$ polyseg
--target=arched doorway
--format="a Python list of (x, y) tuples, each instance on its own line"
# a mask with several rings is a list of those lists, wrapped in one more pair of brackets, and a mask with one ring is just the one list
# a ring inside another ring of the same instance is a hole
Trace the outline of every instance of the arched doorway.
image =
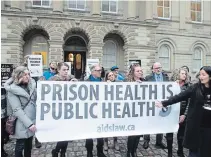
[(86, 60), (87, 47), (88, 39), (82, 32), (74, 31), (72, 31), (64, 38), (65, 42), (65, 43), (63, 47), (64, 53), (64, 60), (65, 62), (69, 62), (71, 65), (71, 74), (75, 76), (75, 78), (79, 79), (83, 78), (84, 74), (85, 74)]
[(38, 28), (34, 28), (32, 29), (31, 29), (24, 34), (23, 39), (25, 42), (25, 44), (23, 46), (23, 54), (24, 56), (29, 55), (42, 55), (43, 59), (43, 68), (46, 69), (48, 68), (48, 61), (49, 53), (48, 55), (49, 49), (49, 42), (48, 44), (49, 37), (46, 31), (43, 30)]

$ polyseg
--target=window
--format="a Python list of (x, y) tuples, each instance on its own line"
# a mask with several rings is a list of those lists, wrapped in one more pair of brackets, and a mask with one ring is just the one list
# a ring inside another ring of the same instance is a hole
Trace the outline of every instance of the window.
[(43, 59), (43, 65), (44, 67), (48, 67), (48, 52), (49, 46), (47, 41), (45, 37), (39, 34), (34, 36), (26, 42), (24, 46), (24, 56), (27, 55), (42, 55)]
[(168, 19), (170, 18), (170, 1), (168, 0), (157, 0), (157, 14), (159, 18), (163, 18)]
[(85, 3), (86, 5), (85, 0), (69, 0), (69, 9), (81, 10), (85, 10)]
[(161, 45), (158, 52), (159, 61), (161, 64), (164, 70), (170, 70), (170, 54), (171, 50), (169, 46), (166, 44), (162, 45)]
[(117, 13), (117, 0), (102, 0), (102, 12)]
[(201, 0), (192, 0), (191, 3), (191, 18), (192, 22), (202, 22), (202, 4)]
[(46, 7), (50, 7), (50, 4), (51, 0), (32, 0), (32, 4), (33, 6)]
[(102, 58), (103, 67), (107, 70), (111, 68), (112, 66), (117, 65), (116, 60), (117, 47), (115, 43), (111, 40), (107, 40), (105, 43), (104, 47), (103, 48), (103, 60)]
[(193, 56), (193, 70), (195, 71), (199, 71), (199, 70), (202, 66), (202, 60), (203, 52), (202, 48), (198, 46), (199, 47), (195, 47), (194, 49)]

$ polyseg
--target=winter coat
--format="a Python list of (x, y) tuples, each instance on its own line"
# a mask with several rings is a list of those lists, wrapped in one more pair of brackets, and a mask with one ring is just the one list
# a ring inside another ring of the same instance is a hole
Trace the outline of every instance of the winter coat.
[[(156, 80), (153, 72), (152, 74), (151, 74), (147, 76), (146, 76), (145, 80), (149, 82), (156, 82)], [(165, 82), (170, 80), (169, 79), (167, 75), (163, 73), (162, 72), (163, 78), (164, 83)]]
[(36, 84), (34, 80), (32, 79), (31, 78), (27, 86), (28, 90), (29, 88), (29, 93), (23, 88), (20, 86), (14, 83), (12, 79), (9, 79), (5, 84), (5, 86), (4, 86), (7, 92), (7, 104), (8, 108), (7, 111), (8, 115), (12, 115), (11, 114), (17, 117), (17, 121), (16, 122), (14, 138), (18, 139), (22, 139), (27, 138), (34, 136), (35, 133), (30, 131), (29, 128), (31, 125), (35, 124), (36, 116)]
[(169, 98), (168, 100), (162, 101), (163, 106), (165, 107), (188, 99), (189, 97), (190, 99), (190, 100), (187, 117), (185, 134), (184, 139), (184, 147), (190, 149), (198, 149), (200, 146), (200, 136), (201, 122), (203, 110), (204, 101), (204, 97), (202, 92), (200, 83), (196, 83), (187, 88), (188, 89), (184, 91), (179, 94)]
[(72, 76), (69, 76), (64, 80), (57, 74), (58, 75), (55, 75), (49, 78), (49, 81), (71, 81), (73, 78)]

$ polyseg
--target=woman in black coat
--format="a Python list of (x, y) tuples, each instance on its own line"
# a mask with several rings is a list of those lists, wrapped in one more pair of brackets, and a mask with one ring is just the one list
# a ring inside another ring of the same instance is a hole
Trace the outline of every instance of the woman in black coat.
[(189, 157), (211, 157), (211, 66), (205, 66), (200, 69), (200, 71), (199, 82), (191, 86), (185, 91), (184, 91), (179, 94), (172, 97), (167, 100), (161, 102), (157, 102), (156, 105), (158, 107), (164, 107), (180, 102), (189, 98), (190, 98), (190, 102), (188, 110), (186, 127), (184, 141), (183, 143), (184, 147), (189, 149)]

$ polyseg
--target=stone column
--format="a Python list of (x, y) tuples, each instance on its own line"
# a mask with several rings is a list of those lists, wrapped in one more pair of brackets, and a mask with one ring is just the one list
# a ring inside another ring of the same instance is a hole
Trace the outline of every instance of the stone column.
[(87, 58), (95, 59), (99, 59), (100, 64), (102, 64), (103, 50), (103, 43), (95, 43), (91, 42), (93, 43), (89, 43), (88, 48)]
[(147, 21), (151, 21), (153, 18), (153, 1), (145, 1), (145, 13), (146, 15), (145, 20)]
[(101, 13), (101, 1), (97, 0), (93, 0), (95, 1), (92, 1), (92, 7), (91, 11), (92, 15), (100, 15)]
[[(180, 15), (179, 19), (180, 23), (179, 24), (180, 30), (186, 29), (185, 28), (185, 22), (186, 14), (184, 16), (184, 13), (186, 13), (186, 5), (186, 1), (179, 1), (179, 17)], [(189, 9), (189, 13), (190, 15), (190, 11)]]
[(49, 62), (55, 61), (60, 62), (64, 61), (64, 57), (63, 46), (64, 41), (53, 40), (50, 40), (48, 41), (49, 45), (49, 57), (48, 55)]
[(128, 3), (128, 19), (131, 19), (132, 17), (132, 19), (136, 17), (136, 1), (134, 0), (129, 0)]
[(21, 2), (16, 0), (12, 0), (11, 3), (11, 9), (13, 10), (17, 10), (21, 11), (22, 10), (21, 5), (21, 3), (26, 3), (23, 1)]
[[(191, 18), (191, 1), (186, 1), (185, 12), (185, 21), (191, 22), (192, 21)], [(184, 15), (183, 14), (183, 16), (184, 16)]]
[(62, 13), (63, 11), (63, 1), (53, 0), (52, 3), (53, 8), (53, 12), (57, 12)]
[(5, 10), (4, 9), (5, 2), (3, 1), (1, 1), (1, 10)]

